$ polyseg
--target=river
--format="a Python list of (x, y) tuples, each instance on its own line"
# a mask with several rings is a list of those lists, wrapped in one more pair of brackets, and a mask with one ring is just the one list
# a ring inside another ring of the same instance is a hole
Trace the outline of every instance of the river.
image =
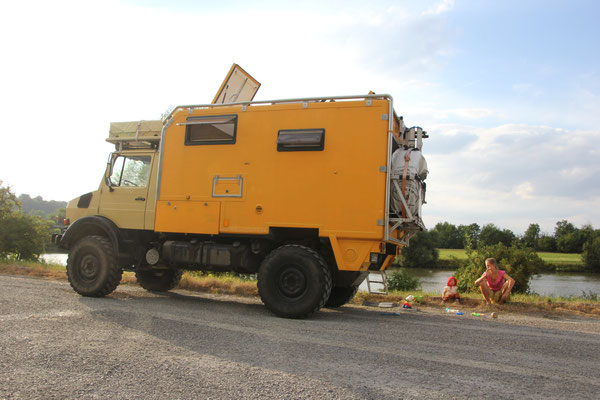
[[(600, 274), (557, 272), (555, 273), (546, 273), (535, 275), (530, 282), (530, 290), (535, 293), (544, 296), (580, 297), (585, 292), (586, 296), (591, 293), (600, 294)], [(418, 268), (411, 268), (407, 271), (414, 276), (418, 277), (424, 291), (433, 292), (441, 292), (447, 281), (448, 277), (453, 275), (455, 271), (451, 270), (445, 270)], [(67, 254), (44, 254), (41, 258), (48, 262), (66, 265), (67, 260)], [(367, 290), (366, 281), (360, 287), (361, 290)]]

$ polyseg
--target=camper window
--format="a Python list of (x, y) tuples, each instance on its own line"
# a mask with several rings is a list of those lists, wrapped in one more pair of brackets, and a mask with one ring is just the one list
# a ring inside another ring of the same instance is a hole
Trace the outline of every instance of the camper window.
[(189, 117), (185, 123), (186, 127), (185, 142), (186, 145), (221, 144), (233, 144), (236, 140), (237, 115), (225, 115), (223, 116), (195, 117)]
[(296, 130), (281, 130), (278, 132), (277, 145), (277, 151), (319, 151), (324, 149), (324, 139), (325, 129), (298, 129)]
[(112, 172), (110, 178), (111, 185), (114, 187), (144, 187), (147, 185), (150, 169), (151, 156), (129, 156), (131, 157), (118, 156), (115, 160), (112, 167)]

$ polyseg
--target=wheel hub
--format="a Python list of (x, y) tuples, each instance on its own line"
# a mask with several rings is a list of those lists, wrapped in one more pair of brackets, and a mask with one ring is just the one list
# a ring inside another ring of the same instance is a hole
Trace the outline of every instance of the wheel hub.
[(98, 260), (94, 255), (88, 254), (82, 258), (80, 265), (80, 277), (87, 281), (93, 281), (96, 277), (98, 273), (99, 269), (99, 264)]
[(286, 267), (282, 272), (280, 276), (279, 282), (279, 286), (281, 291), (285, 296), (290, 297), (297, 297), (304, 293), (306, 286), (306, 279), (304, 275), (300, 270), (295, 267)]

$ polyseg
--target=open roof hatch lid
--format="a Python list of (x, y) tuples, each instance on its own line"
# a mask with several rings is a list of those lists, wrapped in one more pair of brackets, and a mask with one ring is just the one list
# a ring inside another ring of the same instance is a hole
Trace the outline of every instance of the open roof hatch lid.
[(261, 84), (251, 76), (238, 65), (234, 63), (231, 68), (211, 104), (222, 104), (227, 103), (252, 101)]

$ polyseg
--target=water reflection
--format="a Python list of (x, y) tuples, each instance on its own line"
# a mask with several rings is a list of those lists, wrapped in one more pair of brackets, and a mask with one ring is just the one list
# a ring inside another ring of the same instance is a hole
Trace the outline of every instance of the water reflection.
[(68, 255), (67, 254), (57, 253), (50, 253), (48, 254), (44, 254), (40, 256), (41, 259), (47, 263), (56, 264), (66, 266), (67, 262)]

